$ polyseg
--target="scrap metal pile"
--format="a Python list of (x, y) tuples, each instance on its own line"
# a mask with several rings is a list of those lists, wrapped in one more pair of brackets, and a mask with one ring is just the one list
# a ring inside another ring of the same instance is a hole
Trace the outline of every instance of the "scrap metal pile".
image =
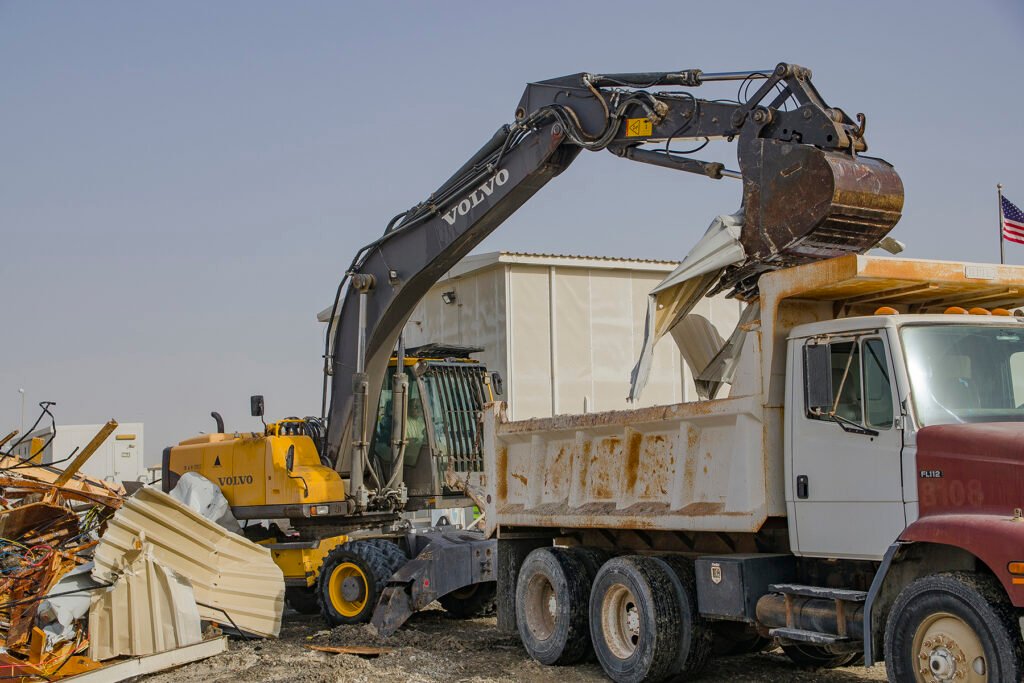
[[(245, 637), (277, 636), (283, 599), (283, 578), (266, 550), (222, 528), (176, 498), (144, 486), (130, 497), (123, 486), (83, 475), (80, 468), (118, 425), (110, 420), (86, 447), (65, 457), (66, 469), (39, 462), (37, 447), (27, 459), (12, 455), (16, 431), (0, 438), (0, 680), (33, 681), (65, 679), (113, 681), (212, 655), (227, 648), (219, 626)], [(238, 593), (233, 600), (212, 598), (213, 587), (241, 579), (244, 567), (251, 567), (252, 590)], [(44, 415), (49, 415), (49, 404), (42, 404)]]

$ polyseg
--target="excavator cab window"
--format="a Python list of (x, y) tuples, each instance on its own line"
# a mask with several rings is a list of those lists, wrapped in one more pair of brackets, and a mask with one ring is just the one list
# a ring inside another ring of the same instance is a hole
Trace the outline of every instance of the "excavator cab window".
[[(406, 372), (410, 375), (406, 435), (407, 442), (404, 463), (404, 467), (414, 467), (427, 438), (424, 411), (418, 384), (407, 368)], [(393, 372), (389, 371), (383, 385), (376, 417), (373, 442), (373, 456), (381, 462), (391, 463), (392, 457), (391, 441), (393, 434), (393, 393), (392, 388)]]

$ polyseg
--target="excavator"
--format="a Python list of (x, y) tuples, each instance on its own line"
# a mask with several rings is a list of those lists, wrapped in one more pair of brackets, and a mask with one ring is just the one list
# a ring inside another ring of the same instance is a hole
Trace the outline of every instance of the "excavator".
[[(485, 402), (495, 400), (494, 378), (462, 348), (405, 349), (400, 335), (417, 303), (440, 278), (546, 184), (569, 167), (583, 151), (608, 151), (622, 159), (718, 179), (730, 178), (742, 181), (742, 259), (726, 267), (712, 289), (748, 301), (756, 300), (758, 277), (766, 271), (872, 249), (900, 220), (904, 188), (894, 168), (883, 159), (867, 156), (866, 118), (828, 105), (814, 86), (810, 69), (782, 62), (772, 69), (728, 72), (678, 71), (600, 74), (580, 73), (528, 84), (509, 124), (504, 125), (427, 199), (392, 218), (381, 236), (357, 252), (337, 289), (325, 341), (322, 415), (318, 418), (290, 418), (266, 425), (263, 433), (216, 432), (191, 439), (165, 450), (163, 486), (168, 490), (186, 472), (197, 472), (218, 484), (239, 519), (287, 519), (293, 534), (258, 532), (284, 571), (292, 607), (319, 610), (330, 624), (372, 621), (384, 633), (394, 632), (414, 611), (437, 599), (454, 614), (475, 614), (492, 602), (498, 566), (494, 541), (475, 531), (444, 526), (412, 530), (402, 515), (411, 510), (466, 505), (484, 477), (477, 414)], [(717, 139), (736, 142), (738, 169), (694, 158), (695, 149), (678, 150), (679, 143), (702, 146)], [(693, 91), (708, 86), (728, 89), (725, 97), (698, 98)], [(263, 418), (262, 397), (252, 397), (252, 414)]]

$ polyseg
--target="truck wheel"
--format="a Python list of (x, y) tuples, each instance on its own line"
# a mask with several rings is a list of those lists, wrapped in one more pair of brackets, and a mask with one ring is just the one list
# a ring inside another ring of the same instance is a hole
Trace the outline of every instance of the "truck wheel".
[(590, 596), (590, 627), (595, 653), (606, 675), (618, 683), (632, 683), (661, 681), (674, 674), (680, 658), (680, 643), (682, 636), (682, 609), (678, 601), (676, 583), (672, 569), (662, 560), (650, 557), (630, 556), (615, 558), (605, 563), (598, 574)]
[(589, 588), (585, 567), (577, 557), (564, 548), (543, 547), (535, 549), (527, 556), (520, 569), (516, 589), (516, 614), (520, 638), (529, 656), (543, 664), (565, 665), (579, 662), (590, 650), (587, 611)]
[(496, 581), (489, 581), (470, 585), (458, 590), (449, 593), (439, 598), (440, 605), (450, 614), (459, 618), (469, 618), (481, 616), (493, 613), (495, 609), (496, 589)]
[(653, 558), (662, 563), (670, 570), (669, 575), (673, 581), (676, 599), (680, 607), (680, 635), (678, 659), (672, 670), (673, 675), (685, 674), (694, 675), (704, 669), (711, 657), (714, 636), (709, 622), (700, 615), (697, 603), (696, 581), (693, 562), (681, 556), (670, 555)]
[(578, 559), (583, 564), (588, 576), (589, 584), (591, 585), (602, 565), (612, 557), (611, 552), (602, 549), (586, 546), (574, 546), (568, 548), (568, 551)]
[(993, 577), (965, 572), (950, 572), (922, 578), (910, 584), (899, 594), (890, 612), (885, 633), (885, 658), (890, 681), (907, 681), (926, 682), (954, 680), (966, 683), (1014, 681), (1024, 680), (1024, 650), (1018, 620), (1001, 586)]
[(285, 590), (285, 601), (290, 607), (301, 614), (310, 615), (319, 613), (320, 609), (317, 596), (316, 585), (311, 587), (297, 586), (288, 586)]
[(379, 546), (367, 541), (355, 541), (336, 547), (325, 558), (321, 566), (317, 584), (317, 595), (321, 613), (330, 625), (357, 624), (369, 621), (381, 592), (392, 573), (393, 562)]
[(824, 647), (801, 643), (790, 643), (781, 645), (784, 652), (791, 661), (798, 665), (811, 668), (836, 668), (850, 665), (857, 659), (863, 655), (859, 652), (834, 653)]

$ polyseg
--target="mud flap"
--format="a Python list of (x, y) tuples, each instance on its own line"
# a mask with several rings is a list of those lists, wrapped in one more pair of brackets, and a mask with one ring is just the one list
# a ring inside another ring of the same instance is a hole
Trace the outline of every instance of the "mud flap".
[(442, 596), (474, 584), (497, 580), (497, 540), (485, 538), (482, 532), (440, 527), (411, 534), (408, 538), (409, 544), (415, 555), (390, 578), (377, 604), (371, 620), (380, 635), (389, 636), (402, 626), (413, 613), (424, 608)]

